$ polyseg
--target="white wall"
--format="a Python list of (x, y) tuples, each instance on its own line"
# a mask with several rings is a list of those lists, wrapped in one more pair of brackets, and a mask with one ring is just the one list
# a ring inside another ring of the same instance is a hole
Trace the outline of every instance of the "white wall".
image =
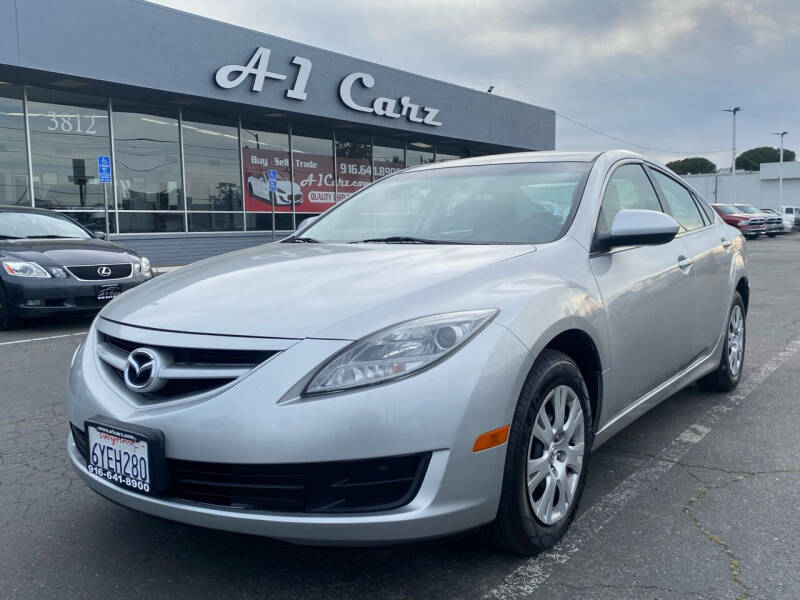
[[(735, 178), (731, 177), (730, 172), (704, 175), (688, 175), (682, 177), (709, 202), (730, 203), (736, 202), (752, 204), (760, 208), (777, 208), (779, 204), (778, 163), (766, 163), (761, 165), (761, 171), (753, 173), (737, 172)], [(800, 206), (800, 161), (783, 163), (783, 205)]]

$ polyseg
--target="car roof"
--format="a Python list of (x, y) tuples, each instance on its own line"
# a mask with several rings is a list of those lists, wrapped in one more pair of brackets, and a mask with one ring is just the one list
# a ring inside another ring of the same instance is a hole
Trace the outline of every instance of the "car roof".
[(618, 160), (626, 158), (632, 158), (655, 163), (655, 162), (639, 154), (625, 150), (610, 150), (605, 152), (551, 151), (538, 151), (507, 153), (460, 159), (437, 163), (432, 163), (411, 167), (407, 170), (412, 171), (431, 170), (461, 166), (470, 166), (504, 164), (554, 162), (581, 162), (590, 163), (595, 161), (602, 156), (614, 160)]
[(44, 209), (25, 206), (9, 205), (0, 205), (0, 212), (20, 212), (40, 214), (54, 214), (55, 211)]

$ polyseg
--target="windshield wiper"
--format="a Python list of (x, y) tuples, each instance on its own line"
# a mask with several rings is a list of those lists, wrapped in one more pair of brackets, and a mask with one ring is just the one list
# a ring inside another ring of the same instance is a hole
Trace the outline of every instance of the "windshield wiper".
[(309, 237), (304, 237), (293, 237), (282, 240), (282, 243), (320, 243), (319, 240)]
[(51, 234), (41, 235), (28, 236), (29, 239), (84, 239), (74, 236), (67, 236)]
[(451, 243), (446, 241), (428, 239), (409, 236), (388, 236), (390, 237), (376, 238), (372, 238), (350, 242), (351, 243), (409, 243), (432, 244), (446, 244)]
[(5, 234), (0, 234), (0, 239), (26, 239), (26, 237), (24, 236), (9, 235)]

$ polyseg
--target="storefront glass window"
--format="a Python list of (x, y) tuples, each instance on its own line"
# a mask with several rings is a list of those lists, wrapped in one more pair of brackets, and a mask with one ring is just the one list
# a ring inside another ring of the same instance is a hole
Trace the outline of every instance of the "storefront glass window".
[[(328, 130), (315, 129), (303, 127), (294, 127), (292, 134), (292, 158), (294, 162), (294, 182), (299, 185), (303, 201), (295, 205), (297, 226), (305, 218), (325, 211), (335, 203), (335, 187), (333, 169), (333, 153), (332, 132)], [(276, 214), (276, 230), (279, 224)]]
[(435, 162), (443, 162), (451, 160), (459, 159), (461, 153), (459, 147), (442, 144), (436, 144)]
[[(79, 211), (62, 211), (62, 214), (79, 223), (92, 232), (106, 232), (105, 215), (105, 210), (98, 210), (89, 212)], [(116, 219), (115, 212), (110, 210), (108, 214), (109, 233), (116, 233)], [(109, 187), (109, 205), (111, 205), (112, 200), (110, 196), (111, 194)]]
[(292, 183), (291, 177), (288, 126), (281, 124), (267, 124), (244, 120), (241, 128), (242, 146), (242, 156), (245, 186), (245, 205), (247, 212), (247, 229), (255, 231), (260, 230), (271, 230), (273, 226), (273, 212), (281, 213), (281, 219), (289, 223), (283, 223), (285, 229), (291, 229), (291, 218), (292, 202), (299, 202), (302, 197), (299, 185)]
[(405, 168), (405, 159), (404, 142), (396, 140), (379, 138), (374, 138), (374, 150), (373, 154), (374, 178), (376, 180), (396, 172)]
[(117, 196), (118, 205), (121, 210), (184, 210), (181, 189), (180, 156), (178, 130), (178, 109), (162, 109), (151, 106), (114, 100), (112, 108)]
[(407, 166), (410, 167), (434, 162), (434, 156), (433, 145), (423, 142), (409, 142), (407, 148)]
[(31, 206), (31, 199), (28, 190), (28, 173), (22, 97), (22, 86), (0, 82), (0, 204)]
[(370, 136), (337, 131), (336, 135), (337, 187), (337, 201), (341, 201), (370, 183), (372, 170), (371, 140)]
[[(97, 178), (97, 156), (110, 154), (109, 127), (106, 98), (38, 88), (28, 88), (28, 108), (35, 203), (36, 207), (64, 210), (93, 210), (102, 213), (104, 205), (104, 190)], [(108, 199), (110, 205), (113, 197), (109, 188)], [(91, 215), (90, 219), (97, 220), (101, 215)]]
[(119, 211), (119, 233), (160, 232), (185, 232), (184, 215), (181, 213), (162, 212), (158, 213), (140, 212), (133, 212)]
[(189, 111), (183, 111), (183, 137), (186, 189), (186, 198), (189, 211), (233, 211), (242, 210), (242, 198), (240, 182), (240, 153), (237, 127), (234, 119), (220, 118)]
[(189, 231), (198, 232), (229, 231), (239, 231), (243, 229), (243, 213), (221, 213), (219, 212), (205, 213), (194, 212), (189, 214)]

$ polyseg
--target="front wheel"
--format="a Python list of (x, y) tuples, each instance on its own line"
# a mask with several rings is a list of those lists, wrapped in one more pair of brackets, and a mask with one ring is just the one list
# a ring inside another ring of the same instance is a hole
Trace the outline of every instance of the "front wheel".
[(729, 312), (721, 361), (716, 370), (699, 380), (698, 383), (702, 388), (713, 391), (725, 392), (733, 390), (738, 384), (740, 380), (744, 361), (746, 338), (746, 314), (743, 300), (740, 294), (736, 292)]
[(572, 522), (584, 489), (588, 455), (591, 445), (591, 412), (587, 388), (576, 364), (564, 353), (546, 349), (536, 361), (522, 389), (511, 425), (497, 518), (482, 531), (482, 539), (503, 550), (522, 555), (536, 554), (552, 546), (560, 540)]
[(767, 236), (771, 238), (777, 237), (776, 236), (777, 234), (775, 233), (768, 233)]

